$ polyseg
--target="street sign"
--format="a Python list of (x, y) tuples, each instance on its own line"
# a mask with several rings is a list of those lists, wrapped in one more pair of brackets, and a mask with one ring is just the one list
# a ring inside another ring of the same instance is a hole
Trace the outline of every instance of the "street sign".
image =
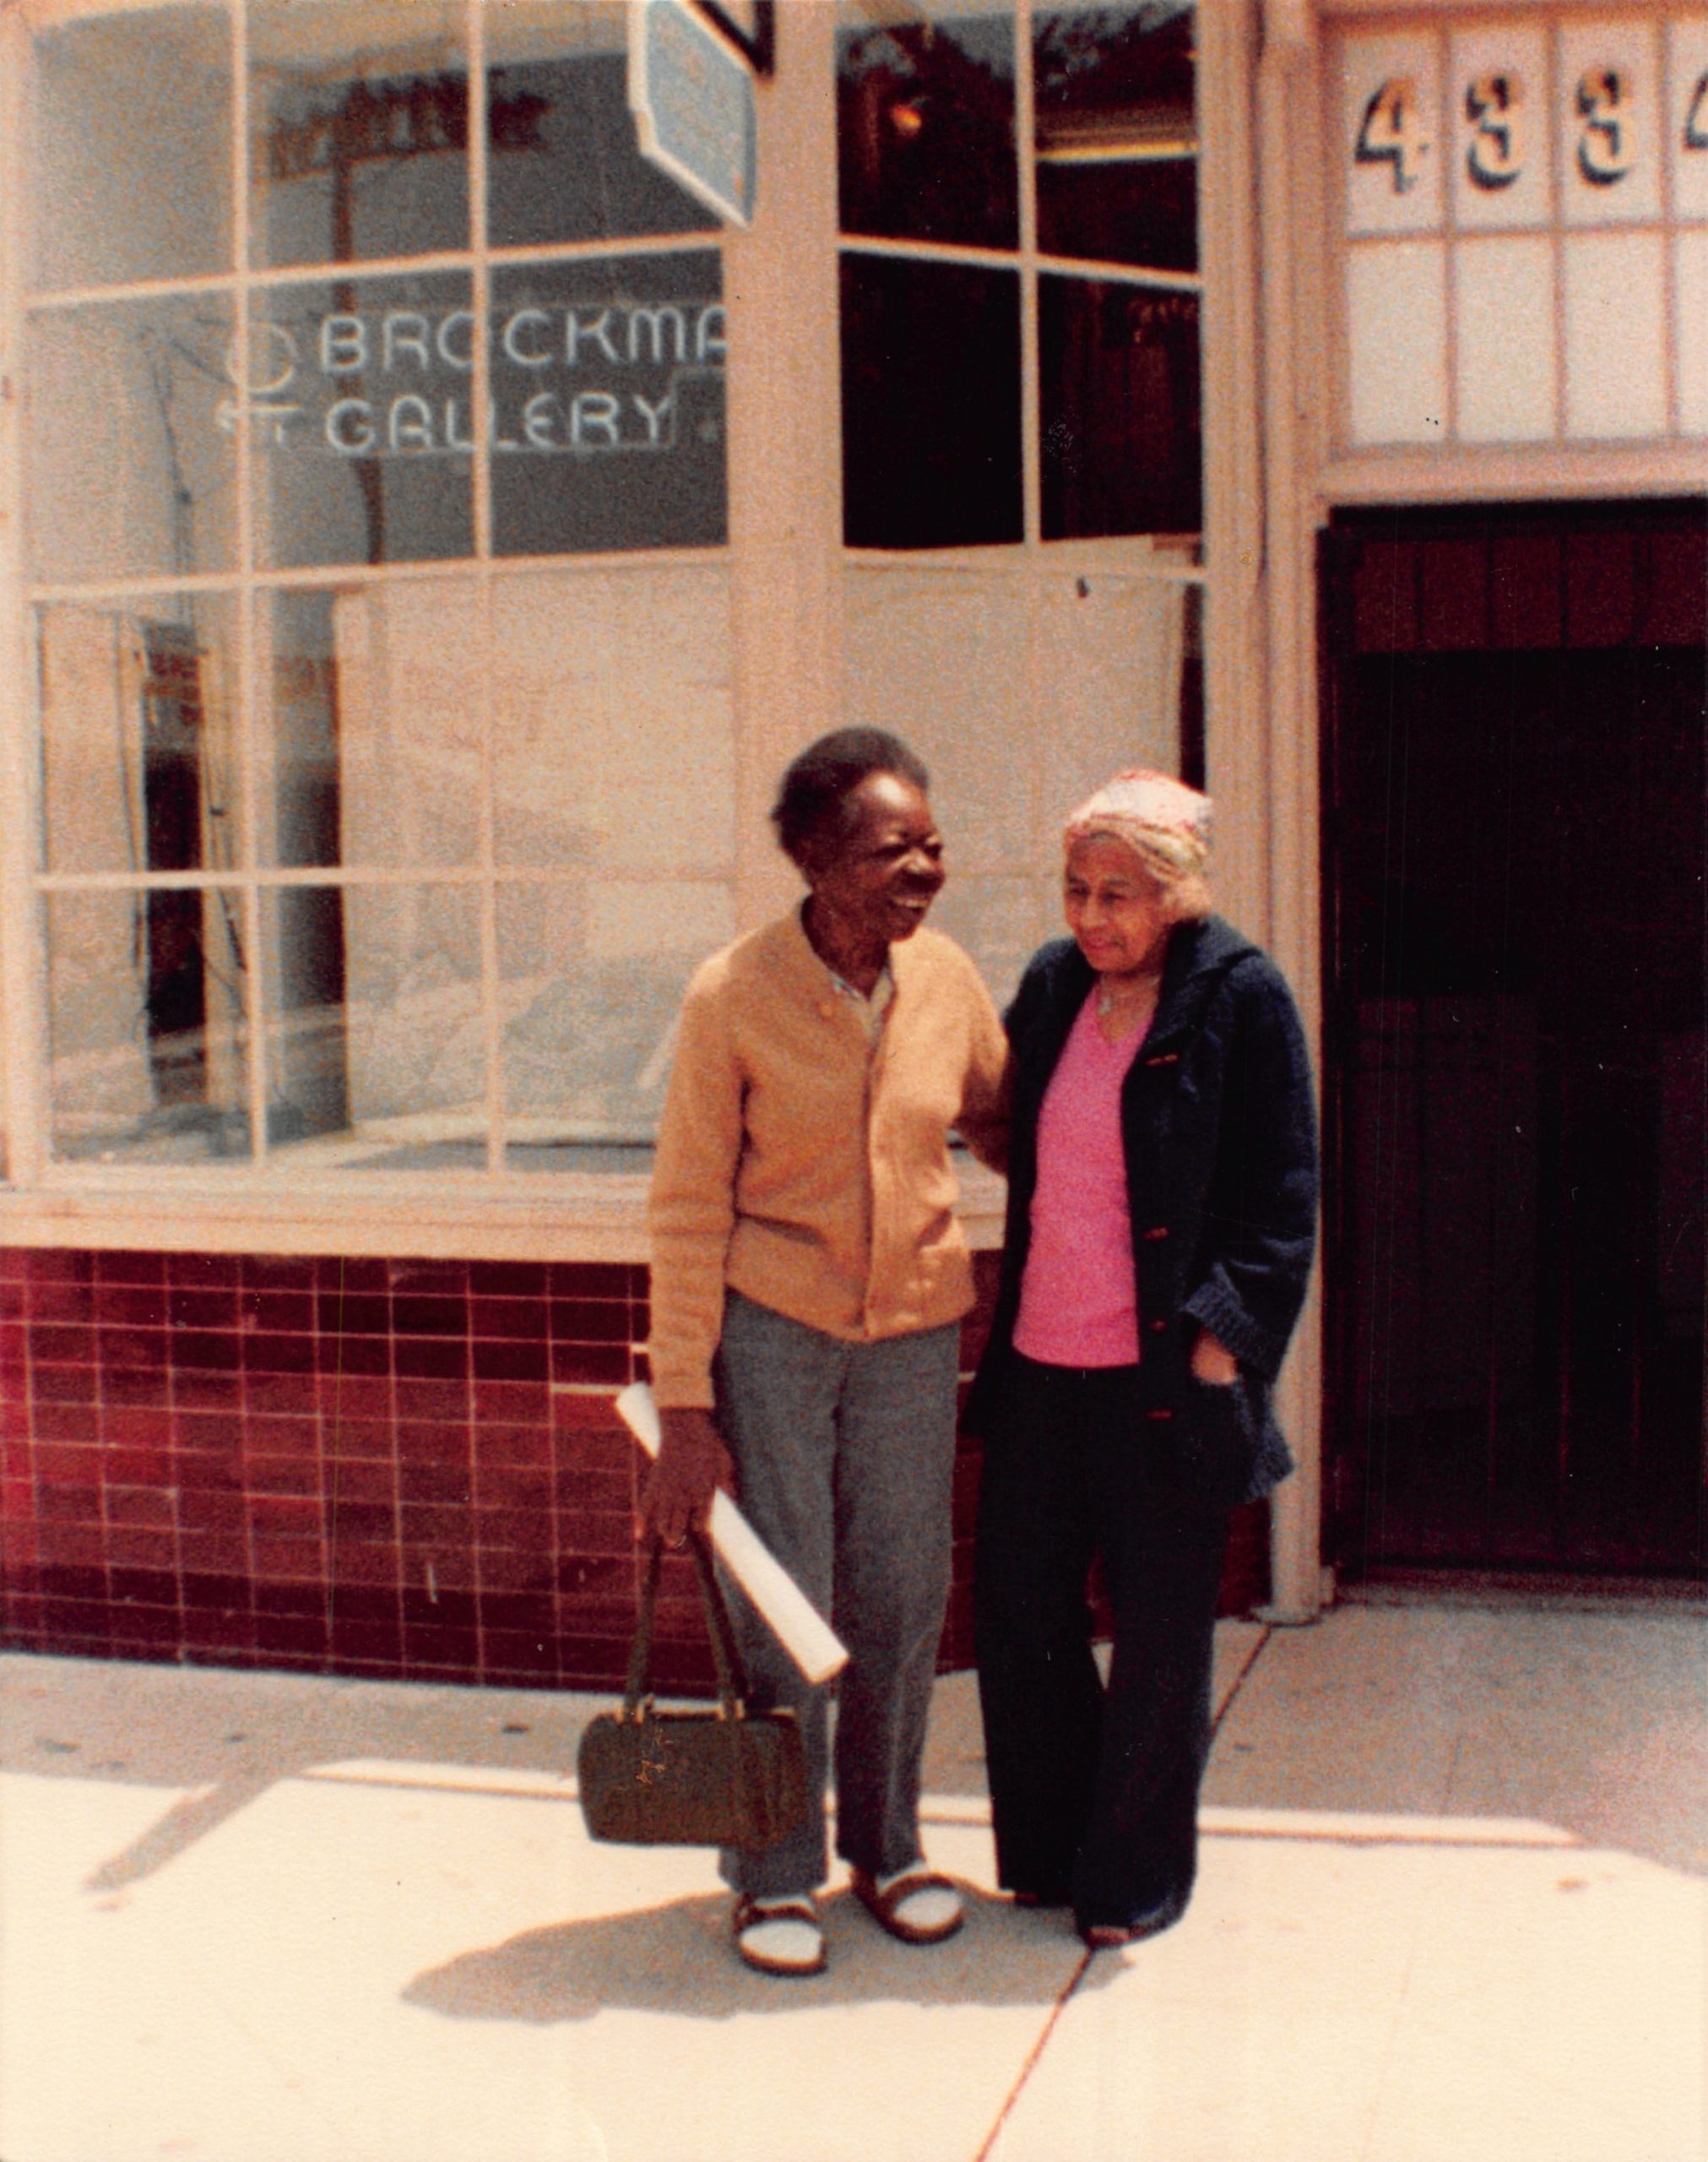
[(631, 0), (628, 94), (643, 155), (724, 220), (746, 226), (751, 220), (756, 187), (756, 117), (752, 73), (746, 62), (683, 0)]

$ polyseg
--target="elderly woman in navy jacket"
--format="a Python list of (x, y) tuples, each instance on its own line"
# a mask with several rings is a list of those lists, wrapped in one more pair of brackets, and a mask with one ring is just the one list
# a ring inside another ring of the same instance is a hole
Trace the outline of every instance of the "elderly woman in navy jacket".
[[(1209, 1749), (1213, 1616), (1230, 1508), (1268, 1491), (1293, 1466), (1270, 1408), (1270, 1391), (1302, 1303), (1315, 1241), (1315, 1126), (1305, 1043), (1287, 985), (1263, 953), (1209, 910), (1207, 799), (1167, 776), (1142, 770), (1119, 775), (1065, 823), (1065, 910), (1071, 936), (1037, 954), (1007, 1014), (1014, 1086), (1006, 1251), (995, 1323), (965, 1422), (986, 1438), (977, 1559), (976, 1637), (1000, 1882), (1023, 1904), (1069, 1905), (1088, 1945), (1111, 1948), (1168, 1927), (1185, 1912), (1195, 1878), (1196, 1799)], [(1099, 1559), (1114, 1624), (1107, 1688), (1092, 1654), (1087, 1578)]]

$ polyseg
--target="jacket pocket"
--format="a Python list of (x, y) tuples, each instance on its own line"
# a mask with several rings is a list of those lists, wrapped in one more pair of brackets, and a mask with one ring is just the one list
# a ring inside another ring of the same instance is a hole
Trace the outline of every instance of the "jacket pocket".
[(1232, 1384), (1215, 1384), (1189, 1376), (1179, 1472), (1194, 1498), (1212, 1508), (1233, 1509), (1250, 1493), (1259, 1454), (1260, 1427), (1247, 1381), (1243, 1375)]

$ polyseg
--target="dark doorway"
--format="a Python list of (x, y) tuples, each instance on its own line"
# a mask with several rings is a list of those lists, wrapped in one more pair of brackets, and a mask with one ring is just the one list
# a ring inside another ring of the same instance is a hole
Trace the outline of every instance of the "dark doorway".
[(1390, 1563), (1700, 1574), (1704, 1558), (1704, 1248), (1705, 720), (1708, 720), (1708, 506), (1689, 503), (1341, 515), (1325, 537), (1327, 969), (1329, 1540), (1343, 1569)]

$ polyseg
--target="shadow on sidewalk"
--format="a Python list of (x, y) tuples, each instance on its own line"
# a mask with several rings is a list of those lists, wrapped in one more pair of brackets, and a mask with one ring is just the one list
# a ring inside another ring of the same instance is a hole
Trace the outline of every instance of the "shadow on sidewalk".
[(650, 1909), (548, 1926), (460, 1956), (419, 1976), (404, 1992), (405, 2002), (451, 2018), (540, 2023), (581, 2021), (612, 2008), (707, 2019), (891, 2001), (926, 2007), (1051, 2005), (1085, 1968), (1079, 1987), (1100, 1987), (1120, 1975), (1120, 1960), (1084, 1955), (1065, 1914), (1027, 1914), (964, 1886), (968, 1922), (957, 1937), (937, 1947), (904, 1947), (880, 1935), (845, 1891), (820, 1903), (830, 1957), (825, 1974), (801, 1980), (763, 1977), (742, 1967), (729, 1941), (729, 1895), (694, 1896)]

